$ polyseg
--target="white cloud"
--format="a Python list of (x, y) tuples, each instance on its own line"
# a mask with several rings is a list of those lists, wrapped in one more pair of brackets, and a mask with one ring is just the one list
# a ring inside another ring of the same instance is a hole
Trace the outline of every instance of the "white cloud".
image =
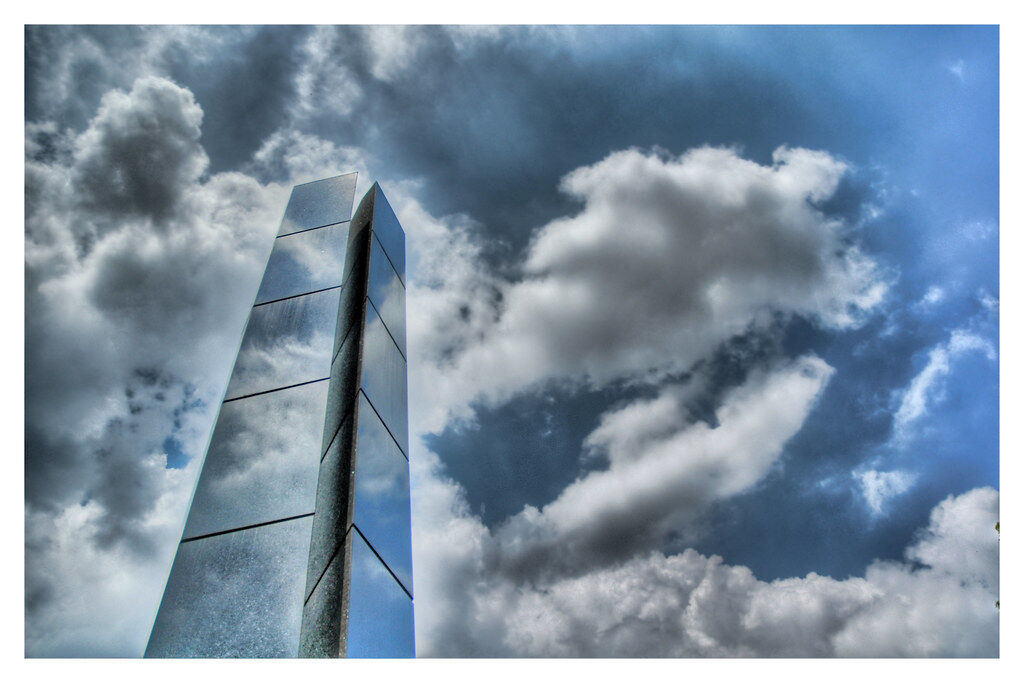
[(947, 66), (947, 70), (961, 82), (965, 82), (966, 78), (966, 65), (964, 60), (960, 59), (953, 63), (948, 65)]
[(416, 66), (416, 58), (426, 42), (426, 36), (420, 28), (406, 25), (377, 25), (364, 27), (363, 33), (367, 48), (371, 72), (375, 78), (385, 81), (389, 81), (410, 68)]
[(183, 521), (183, 512), (190, 497), (198, 465), (194, 462), (184, 469), (166, 469), (166, 457), (158, 451), (134, 455), (146, 476), (157, 481), (153, 488), (159, 493), (149, 510), (133, 522), (156, 543), (151, 553), (140, 554), (124, 544), (99, 545), (94, 541), (96, 529), (104, 524), (105, 509), (95, 501), (67, 506), (53, 513), (30, 507), (26, 512), (26, 593), (25, 652), (27, 656), (94, 657), (141, 656), (162, 594)]
[(999, 309), (999, 299), (993, 296), (982, 288), (977, 293), (977, 297), (979, 302), (985, 311), (997, 313)]
[(957, 497), (950, 496), (932, 510), (928, 527), (907, 552), (908, 558), (949, 574), (963, 577), (970, 582), (985, 585), (991, 592), (998, 592), (999, 584), (998, 563), (994, 561), (993, 553), (998, 539), (996, 534), (988, 532), (998, 520), (999, 514), (998, 494), (992, 488), (979, 488)]
[(882, 472), (872, 469), (854, 473), (860, 483), (862, 493), (869, 508), (875, 516), (882, 515), (888, 502), (893, 498), (909, 490), (916, 481), (916, 475), (907, 471), (897, 470)]
[(494, 536), (501, 549), (495, 561), (504, 571), (527, 574), (571, 571), (624, 558), (640, 549), (660, 547), (669, 535), (682, 533), (715, 501), (740, 493), (762, 479), (779, 457), (786, 442), (799, 430), (833, 371), (817, 357), (806, 357), (765, 371), (753, 371), (744, 384), (728, 392), (717, 412), (717, 428), (702, 422), (688, 423), (680, 387), (668, 386), (653, 400), (639, 401), (603, 416), (599, 427), (586, 438), (587, 448), (607, 454), (609, 469), (591, 472), (574, 482), (540, 511), (530, 505), (506, 522)]
[(923, 306), (933, 306), (943, 301), (946, 297), (945, 291), (940, 287), (933, 285), (926, 292), (920, 301), (919, 304)]
[(969, 351), (981, 351), (991, 360), (996, 360), (996, 351), (991, 342), (962, 328), (953, 331), (947, 343), (938, 345), (929, 351), (927, 364), (911, 381), (900, 397), (900, 403), (894, 416), (893, 426), (894, 438), (897, 442), (906, 441), (914, 424), (926, 413), (929, 406), (941, 399), (943, 380), (951, 371), (951, 362)]
[(613, 153), (597, 164), (577, 169), (563, 179), (562, 189), (585, 204), (579, 214), (550, 222), (536, 233), (525, 259), (521, 280), (501, 284), (489, 313), (479, 315), (469, 329), (456, 317), (437, 317), (428, 324), (447, 333), (418, 328), (417, 335), (461, 337), (442, 349), (424, 347), (421, 371), (445, 378), (433, 402), (435, 416), (423, 426), (438, 430), (452, 414), (477, 400), (496, 402), (550, 380), (567, 380), (600, 386), (616, 379), (654, 380), (687, 368), (732, 336), (765, 324), (774, 312), (808, 316), (831, 328), (854, 327), (882, 298), (887, 287), (873, 262), (845, 241), (845, 225), (822, 214), (813, 204), (831, 197), (846, 167), (824, 152), (779, 148), (770, 167), (745, 160), (729, 149), (700, 148), (674, 158), (632, 150)]
[(834, 579), (813, 574), (765, 583), (744, 567), (725, 565), (718, 556), (706, 557), (691, 549), (671, 557), (656, 551), (579, 573), (524, 579), (491, 570), (496, 540), (468, 510), (460, 487), (438, 475), (435, 455), (423, 450), (414, 460), (415, 549), (417, 560), (417, 643), (420, 656), (517, 656), (552, 657), (719, 656), (813, 657), (834, 656), (994, 656), (998, 654), (998, 547), (993, 525), (997, 518), (998, 493), (988, 487), (946, 499), (935, 508), (929, 525), (906, 552), (907, 562), (874, 561), (863, 578)]
[(318, 26), (311, 31), (301, 49), (302, 62), (293, 79), (296, 97), (290, 106), (291, 116), (299, 120), (327, 113), (331, 115), (341, 116), (351, 112), (362, 96), (362, 87), (338, 51), (344, 38), (335, 27)]
[(966, 242), (974, 242), (986, 240), (996, 234), (998, 230), (997, 224), (991, 221), (975, 220), (958, 224), (955, 229), (955, 234)]
[[(289, 179), (285, 184), (292, 185), (334, 176), (340, 173), (358, 172), (361, 180), (366, 173), (367, 161), (362, 150), (358, 148), (338, 146), (327, 140), (290, 128), (282, 128), (269, 135), (254, 154), (251, 170), (258, 174), (273, 177), (283, 177)], [(357, 194), (356, 201), (362, 196)]]
[[(26, 148), (26, 571), (32, 583), (26, 609), (27, 646), (33, 654), (78, 653), (135, 654), (152, 618), (195, 474), (194, 469), (168, 470), (166, 438), (173, 436), (187, 455), (200, 456), (280, 214), (288, 191), (233, 172), (204, 177), (207, 159), (199, 140), (202, 112), (189, 91), (161, 78), (138, 79), (129, 92), (110, 92), (83, 133), (58, 132), (54, 125), (29, 125), (25, 134), (37, 138)], [(90, 564), (88, 571), (73, 572), (67, 558)], [(141, 576), (126, 581), (125, 570)]]
[(407, 315), (409, 366), (410, 419), (413, 433), (440, 431), (450, 420), (471, 419), (472, 413), (465, 401), (460, 383), (452, 380), (454, 361), (470, 346), (477, 343), (496, 323), (505, 282), (483, 263), (481, 242), (476, 237), (476, 225), (468, 217), (460, 215), (436, 218), (429, 214), (413, 196), (415, 187), (406, 183), (388, 182), (386, 186), (387, 195), (401, 221), (407, 235), (408, 270)]

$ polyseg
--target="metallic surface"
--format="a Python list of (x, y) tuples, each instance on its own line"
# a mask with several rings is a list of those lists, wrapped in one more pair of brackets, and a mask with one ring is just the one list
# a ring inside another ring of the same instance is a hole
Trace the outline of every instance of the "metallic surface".
[[(338, 331), (337, 354), (332, 365), (324, 439), (326, 454), (320, 466), (316, 513), (310, 550), (299, 656), (316, 657), (409, 657), (415, 655), (412, 594), (412, 575), (405, 343), (405, 287), (393, 265), (396, 260), (404, 266), (404, 235), (380, 188), (376, 184), (358, 206), (351, 222)], [(379, 215), (390, 216), (386, 229), (392, 254), (388, 254), (377, 235)]]
[(352, 216), (355, 173), (294, 187), (247, 324), (146, 653), (162, 657), (414, 657), (405, 334), (404, 234), (380, 187), (374, 184)]

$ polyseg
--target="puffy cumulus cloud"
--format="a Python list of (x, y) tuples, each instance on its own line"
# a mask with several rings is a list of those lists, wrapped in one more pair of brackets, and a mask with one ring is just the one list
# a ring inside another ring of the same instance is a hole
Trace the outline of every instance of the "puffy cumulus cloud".
[(468, 509), (460, 486), (438, 474), (439, 462), (434, 454), (423, 450), (413, 461), (415, 545), (417, 561), (417, 640), (419, 656), (542, 656), (557, 657), (714, 656), (813, 657), (836, 656), (996, 656), (998, 652), (998, 613), (994, 605), (998, 595), (998, 551), (995, 531), (998, 493), (988, 487), (946, 499), (934, 509), (930, 523), (906, 551), (906, 562), (873, 562), (863, 576), (839, 580), (814, 574), (769, 582), (761, 581), (746, 567), (726, 565), (719, 556), (706, 557), (691, 549), (669, 557), (658, 550), (575, 574), (526, 579), (491, 570), (497, 540)]
[(999, 584), (998, 563), (993, 561), (998, 536), (977, 531), (994, 527), (999, 515), (998, 493), (992, 488), (979, 488), (957, 497), (950, 496), (931, 511), (929, 526), (919, 535), (915, 545), (906, 552), (909, 559), (948, 573), (964, 577), (971, 582), (982, 584), (993, 592), (998, 592)]
[[(563, 178), (562, 189), (584, 204), (579, 214), (554, 220), (537, 231), (524, 260), (521, 279), (501, 285), (490, 312), (494, 322), (466, 332), (463, 343), (452, 345), (422, 360), (445, 370), (447, 395), (435, 399), (436, 411), (457, 410), (475, 400), (496, 402), (552, 379), (601, 385), (614, 380), (656, 379), (686, 369), (732, 336), (768, 323), (774, 314), (798, 314), (835, 329), (857, 325), (883, 298), (887, 284), (873, 261), (850, 243), (845, 224), (824, 214), (816, 206), (833, 195), (846, 166), (824, 152), (779, 148), (768, 167), (742, 158), (732, 149), (698, 148), (676, 157), (634, 150), (615, 152), (596, 164), (578, 169)], [(438, 328), (459, 328), (457, 317), (436, 319)]]
[[(108, 92), (95, 116), (80, 134), (41, 121), (27, 125), (26, 166), (26, 574), (41, 585), (29, 593), (26, 616), (31, 653), (100, 652), (135, 654), (133, 641), (120, 639), (122, 625), (151, 619), (160, 581), (130, 583), (142, 593), (107, 610), (97, 609), (90, 633), (67, 622), (69, 631), (58, 628), (60, 612), (85, 615), (97, 595), (122, 595), (120, 564), (152, 576), (163, 576), (181, 519), (166, 516), (183, 514), (191, 470), (171, 471), (201, 451), (283, 206), (288, 188), (262, 184), (238, 172), (206, 176), (206, 154), (199, 143), (202, 112), (190, 92), (165, 79), (139, 78), (128, 92)], [(76, 594), (60, 557), (71, 545), (91, 548), (77, 555), (96, 559), (88, 575), (91, 587)]]
[(891, 598), (851, 620), (846, 629), (835, 638), (836, 653), (842, 656), (998, 656), (998, 614), (994, 606), (999, 589), (998, 536), (994, 528), (999, 512), (999, 492), (985, 486), (957, 496), (950, 496), (933, 509), (928, 525), (904, 554), (909, 562), (924, 564), (924, 569), (913, 569), (902, 563), (876, 562), (868, 568), (865, 579)]
[(766, 371), (752, 371), (744, 384), (727, 393), (716, 413), (717, 426), (691, 421), (679, 388), (669, 385), (654, 399), (633, 403), (603, 416), (599, 427), (586, 438), (586, 446), (607, 456), (609, 467), (578, 479), (541, 510), (529, 506), (506, 522), (495, 534), (499, 548), (493, 560), (497, 567), (512, 574), (571, 573), (622, 559), (638, 551), (662, 546), (669, 539), (684, 532), (715, 501), (734, 495), (758, 483), (778, 459), (786, 442), (799, 430), (833, 371), (817, 357), (804, 357)]
[(965, 329), (957, 329), (952, 332), (948, 342), (936, 346), (929, 351), (927, 364), (901, 393), (893, 422), (893, 438), (898, 443), (906, 441), (912, 433), (915, 423), (926, 414), (928, 407), (941, 399), (944, 378), (951, 372), (952, 367), (951, 363), (970, 351), (980, 351), (991, 360), (995, 360), (997, 356), (994, 346), (989, 340)]
[(207, 157), (200, 144), (202, 110), (188, 90), (168, 86), (169, 81), (151, 77), (137, 80), (130, 93), (114, 90), (103, 96), (99, 110), (87, 130), (76, 138), (71, 178), (72, 192), (83, 208), (98, 216), (151, 218), (158, 224), (172, 215), (182, 199), (182, 193), (196, 181), (207, 165)]

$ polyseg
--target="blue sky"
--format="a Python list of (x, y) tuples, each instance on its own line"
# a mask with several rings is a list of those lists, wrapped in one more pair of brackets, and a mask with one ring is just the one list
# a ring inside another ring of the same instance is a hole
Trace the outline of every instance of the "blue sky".
[[(360, 188), (380, 180), (408, 234), (410, 390), (418, 649), (425, 656), (707, 656), (996, 655), (997, 540), (999, 472), (999, 32), (993, 27), (641, 27), (29, 28), (26, 32), (26, 648), (28, 655), (137, 656), (144, 646), (238, 338), (291, 184), (351, 170), (360, 171)], [(958, 608), (954, 617), (928, 607), (937, 591)], [(67, 556), (88, 558), (89, 572), (74, 572)]]

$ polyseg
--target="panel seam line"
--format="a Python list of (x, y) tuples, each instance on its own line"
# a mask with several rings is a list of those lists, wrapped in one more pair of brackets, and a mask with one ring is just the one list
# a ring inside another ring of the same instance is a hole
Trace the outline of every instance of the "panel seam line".
[(402, 275), (398, 274), (397, 270), (387, 250), (377, 236), (376, 231), (371, 228), (375, 240), (376, 240), (392, 268), (399, 279), (404, 289), (408, 289), (407, 288)]
[(393, 571), (388, 564), (375, 549), (372, 544), (353, 521), (351, 527), (354, 528), (373, 553), (410, 599), (413, 600), (413, 596)]
[(310, 512), (283, 518), (261, 522), (230, 529), (203, 534), (181, 539), (180, 544), (222, 535), (251, 529), (313, 516), (315, 512)]
[(292, 295), (254, 304), (253, 309), (263, 306), (279, 302), (328, 291), (336, 289), (340, 289), (342, 285), (339, 284), (319, 289)]
[(403, 353), (401, 348), (398, 344), (376, 306), (367, 293), (367, 299), (377, 315), (396, 348), (396, 349), (402, 357), (407, 364), (407, 359)]
[(275, 240), (281, 238), (304, 233), (312, 231), (344, 224), (345, 223), (351, 222), (351, 218), (345, 220), (304, 229), (276, 236)]
[(297, 384), (280, 387), (253, 393), (226, 399), (222, 402), (225, 403), (252, 397), (303, 386), (314, 383), (325, 381), (330, 379), (330, 375), (326, 377), (320, 378), (303, 382)]
[(361, 385), (359, 392), (362, 394), (382, 425), (388, 433), (404, 458), (409, 461), (408, 455), (404, 451), (385, 421), (368, 396)]

